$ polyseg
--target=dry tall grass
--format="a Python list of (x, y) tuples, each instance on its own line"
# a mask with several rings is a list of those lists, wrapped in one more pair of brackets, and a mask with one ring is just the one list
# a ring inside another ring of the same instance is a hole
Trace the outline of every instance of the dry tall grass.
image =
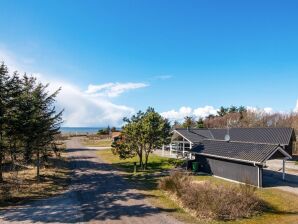
[(240, 218), (250, 217), (259, 213), (261, 213), (264, 207), (264, 203), (256, 196), (254, 187), (246, 185), (241, 185), (237, 187), (218, 185), (213, 184), (207, 181), (203, 182), (194, 182), (192, 177), (186, 174), (178, 172), (173, 172), (171, 175), (160, 180), (159, 184), (159, 188), (170, 193), (174, 194), (181, 204), (194, 215), (200, 218), (206, 219), (225, 220), (232, 220)]
[(4, 172), (4, 176), (5, 182), (0, 184), (0, 206), (11, 205), (29, 200), (42, 198), (52, 196), (63, 191), (67, 186), (69, 182), (69, 171), (67, 161), (65, 158), (61, 157), (62, 158), (50, 158), (49, 160), (41, 170), (41, 177), (39, 181), (36, 178), (36, 168), (32, 166), (18, 166), (15, 170), (11, 170)]

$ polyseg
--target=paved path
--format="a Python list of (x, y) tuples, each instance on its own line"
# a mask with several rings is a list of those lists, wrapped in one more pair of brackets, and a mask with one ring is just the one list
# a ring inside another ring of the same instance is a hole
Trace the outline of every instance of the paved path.
[(286, 171), (285, 180), (282, 180), (282, 160), (276, 160), (278, 159), (274, 160), (269, 160), (266, 162), (267, 168), (263, 170), (263, 183), (264, 187), (270, 187), (280, 189), (284, 191), (290, 192), (298, 195), (298, 167), (296, 164), (295, 166), (295, 161), (287, 161), (286, 164)]
[[(280, 159), (276, 159), (272, 160), (268, 160), (266, 163), (269, 169), (281, 172), (282, 170), (282, 160)], [(286, 171), (287, 173), (298, 174), (298, 165), (295, 164), (296, 161), (287, 160), (285, 165)]]
[(180, 223), (161, 209), (154, 207), (147, 202), (146, 196), (136, 189), (113, 170), (111, 166), (102, 162), (96, 155), (97, 149), (82, 148), (78, 138), (73, 138), (68, 144), (68, 155), (70, 158), (70, 165), (73, 171), (71, 184), (67, 192), (59, 196), (32, 202), (22, 206), (12, 207), (0, 212), (0, 224), (11, 223), (101, 223), (142, 224), (146, 223), (151, 224), (171, 224)]

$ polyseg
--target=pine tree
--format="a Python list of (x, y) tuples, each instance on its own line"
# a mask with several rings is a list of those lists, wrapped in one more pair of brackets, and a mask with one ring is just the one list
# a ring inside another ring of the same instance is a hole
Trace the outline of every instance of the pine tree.
[(7, 83), (8, 97), (7, 109), (6, 118), (6, 122), (5, 131), (7, 138), (9, 151), (11, 158), (12, 164), (15, 165), (16, 157), (16, 156), (18, 152), (18, 148), (20, 148), (20, 137), (21, 135), (20, 128), (22, 124), (22, 121), (19, 116), (21, 111), (19, 106), (20, 100), (19, 96), (21, 96), (22, 92), (21, 80), (19, 79), (19, 75), (15, 72), (12, 77)]
[(60, 125), (62, 121), (62, 111), (58, 112), (57, 113), (54, 105), (56, 97), (60, 90), (60, 89), (51, 94), (47, 91), (48, 86), (38, 82), (34, 77), (30, 77), (25, 74), (24, 76), (20, 78), (19, 74), (16, 72), (10, 76), (7, 68), (3, 62), (0, 66), (0, 181), (3, 181), (2, 171), (3, 173), (2, 165), (6, 155), (10, 154), (11, 161), (14, 166), (17, 158), (21, 158), (25, 163), (29, 163), (33, 161), (33, 158), (36, 158), (37, 175), (37, 179), (39, 179), (40, 160), (41, 156), (46, 159), (48, 155), (48, 150), (52, 150), (53, 145), (55, 149), (55, 136), (59, 133)]
[(36, 130), (35, 148), (37, 164), (37, 178), (39, 179), (40, 155), (41, 151), (46, 159), (47, 155), (47, 148), (50, 144), (50, 143), (54, 141), (54, 136), (59, 133), (60, 125), (62, 121), (62, 111), (56, 114), (56, 110), (53, 104), (58, 93), (59, 93), (60, 89), (49, 95), (46, 91), (48, 85), (43, 86), (42, 84), (39, 84), (34, 92), (35, 104), (36, 102), (35, 109), (36, 107), (35, 113), (35, 117), (37, 121), (36, 124)]
[(9, 80), (9, 76), (7, 67), (2, 63), (1, 62), (0, 69), (0, 182), (4, 181), (3, 180), (3, 169), (2, 165), (7, 148), (6, 146), (5, 137), (5, 126), (6, 124), (5, 117), (7, 113), (7, 104), (8, 98), (7, 83)]

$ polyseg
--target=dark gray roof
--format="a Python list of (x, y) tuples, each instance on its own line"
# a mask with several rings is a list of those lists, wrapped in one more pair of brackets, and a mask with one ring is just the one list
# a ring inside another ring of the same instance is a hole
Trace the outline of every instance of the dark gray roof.
[(258, 163), (262, 163), (275, 151), (279, 148), (279, 145), (267, 144), (258, 144), (238, 142), (230, 142), (214, 140), (203, 140), (202, 142), (194, 146), (191, 150), (191, 152), (202, 155), (206, 156), (224, 158), (230, 160), (240, 160), (245, 162)]
[[(279, 144), (284, 145), (288, 145), (290, 142), (293, 133), (293, 129), (291, 128), (230, 128), (229, 133), (231, 142), (232, 141), (247, 142), (260, 143)], [(214, 137), (214, 139), (220, 140), (224, 140), (224, 138), (227, 133), (227, 129), (209, 129)]]
[[(278, 144), (283, 145), (289, 145), (292, 136), (294, 136), (294, 130), (291, 128), (229, 128), (230, 141), (258, 143)], [(184, 129), (176, 129), (176, 131), (193, 143), (197, 143), (205, 139), (225, 140), (223, 139), (227, 133), (227, 129), (188, 129), (190, 130)]]
[(175, 130), (187, 139), (193, 143), (198, 142), (199, 142), (204, 139), (212, 139), (212, 137), (211, 132), (207, 129), (184, 129), (180, 128), (182, 129), (177, 129)]

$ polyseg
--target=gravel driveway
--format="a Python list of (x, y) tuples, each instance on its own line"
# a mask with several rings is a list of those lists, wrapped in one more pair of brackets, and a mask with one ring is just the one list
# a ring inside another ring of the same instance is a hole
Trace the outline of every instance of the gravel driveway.
[(36, 201), (20, 206), (9, 208), (0, 212), (0, 223), (78, 223), (125, 223), (129, 224), (136, 223), (144, 224), (145, 223), (152, 224), (159, 223), (170, 224), (181, 223), (170, 216), (166, 211), (153, 206), (146, 200), (146, 196), (136, 189), (113, 170), (111, 166), (102, 162), (96, 155), (96, 151), (101, 149), (82, 148), (78, 138), (74, 138), (67, 143), (71, 169), (73, 170), (71, 184), (68, 191), (59, 196)]
[(282, 180), (282, 160), (270, 160), (266, 162), (266, 163), (268, 167), (267, 168), (263, 170), (263, 186), (266, 187), (270, 187), (280, 189), (284, 191), (290, 192), (298, 195), (298, 167), (296, 164), (295, 166), (295, 161), (287, 161), (286, 164), (286, 171), (285, 180)]

